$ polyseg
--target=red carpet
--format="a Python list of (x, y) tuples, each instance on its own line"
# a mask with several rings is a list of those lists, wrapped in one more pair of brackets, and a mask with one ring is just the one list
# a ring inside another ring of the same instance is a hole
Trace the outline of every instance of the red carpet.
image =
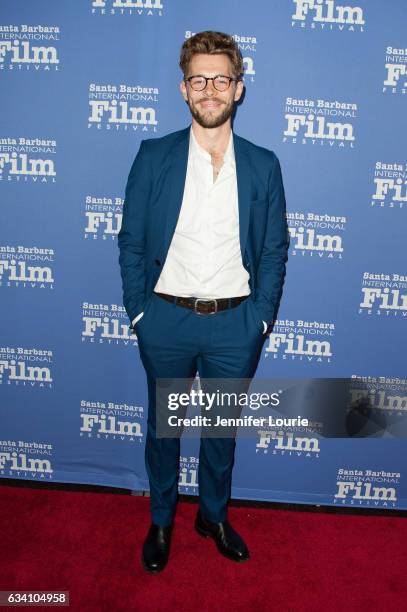
[(0, 485), (0, 518), (2, 529), (0, 575), (0, 590), (70, 590), (71, 610), (119, 611), (146, 610), (150, 611), (243, 610), (254, 607), (260, 610), (305, 611), (367, 610), (384, 611), (406, 609), (407, 593), (407, 522), (404, 517), (345, 514), (239, 507), (230, 507), (229, 519), (246, 541), (251, 553), (251, 560), (238, 564), (223, 558), (218, 552), (213, 541), (200, 538), (192, 528), (197, 506), (190, 502), (179, 503), (173, 537), (170, 562), (162, 574), (150, 575), (143, 570), (140, 561), (141, 546), (149, 524), (149, 499), (127, 495), (24, 488)]

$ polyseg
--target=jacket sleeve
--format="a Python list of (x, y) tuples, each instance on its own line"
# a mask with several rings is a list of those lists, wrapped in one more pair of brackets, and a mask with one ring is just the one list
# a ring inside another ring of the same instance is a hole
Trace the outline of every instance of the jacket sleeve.
[(276, 316), (286, 273), (286, 264), (288, 257), (289, 235), (286, 217), (286, 202), (280, 164), (277, 157), (273, 152), (274, 163), (271, 170), (268, 187), (269, 193), (267, 224), (263, 248), (258, 266), (255, 299), (256, 305), (263, 319), (271, 323)]
[(123, 297), (123, 304), (131, 322), (144, 309), (145, 299), (145, 282), (146, 278), (145, 269), (145, 235), (146, 219), (151, 189), (151, 170), (145, 141), (143, 140), (131, 168), (126, 185), (121, 228), (118, 234), (118, 246), (120, 251), (119, 262), (122, 281)]

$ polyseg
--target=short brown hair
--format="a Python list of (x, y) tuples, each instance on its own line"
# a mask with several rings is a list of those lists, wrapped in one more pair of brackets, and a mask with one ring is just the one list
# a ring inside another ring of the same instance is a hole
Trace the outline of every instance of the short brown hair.
[(182, 45), (179, 65), (185, 77), (187, 73), (192, 56), (196, 54), (226, 54), (231, 61), (235, 77), (240, 79), (243, 74), (243, 59), (237, 44), (232, 36), (222, 32), (212, 31), (203, 31), (196, 34), (186, 40)]

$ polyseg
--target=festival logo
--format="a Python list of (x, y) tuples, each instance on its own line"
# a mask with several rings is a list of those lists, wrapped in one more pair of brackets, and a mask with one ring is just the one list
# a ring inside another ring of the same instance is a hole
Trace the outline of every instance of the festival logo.
[(407, 48), (398, 49), (388, 45), (385, 52), (385, 79), (384, 77), (382, 93), (399, 94), (403, 95), (407, 93)]
[(333, 503), (337, 505), (341, 504), (349, 506), (378, 507), (394, 508), (397, 507), (397, 490), (400, 483), (400, 472), (388, 472), (383, 470), (339, 468), (337, 472), (336, 492), (333, 497)]
[[(243, 61), (243, 68), (244, 72), (243, 77), (243, 81), (246, 85), (255, 81), (256, 74), (255, 65), (255, 53), (256, 55), (258, 41), (256, 36), (251, 35), (231, 34), (232, 38), (235, 40), (242, 55)], [(190, 38), (197, 33), (187, 30), (185, 33), (185, 40)]]
[(307, 99), (286, 97), (285, 103), (284, 116), (286, 120), (286, 128), (283, 133), (283, 142), (293, 144), (331, 147), (354, 148), (355, 144), (355, 137), (354, 133), (358, 109), (356, 104), (337, 101), (329, 101), (321, 99)]
[(293, 0), (295, 7), (295, 12), (291, 15), (292, 20), (291, 23), (292, 27), (298, 27), (310, 29), (363, 32), (365, 24), (363, 9), (358, 6), (340, 5), (334, 0)]
[(407, 317), (407, 276), (396, 273), (380, 273), (364, 272), (362, 276), (362, 286), (361, 290), (362, 296), (359, 306), (358, 314), (372, 315), (390, 317), (396, 316)]
[(0, 25), (0, 69), (4, 70), (29, 71), (58, 71), (60, 67), (58, 54), (58, 50), (60, 39), (60, 27), (39, 25), (32, 26), (23, 24), (24, 25)]
[(53, 379), (51, 369), (53, 362), (53, 354), (51, 350), (47, 349), (16, 347), (0, 347), (0, 384), (4, 384), (34, 388), (52, 388)]
[(390, 163), (377, 161), (375, 165), (374, 174), (374, 192), (371, 198), (371, 206), (385, 208), (395, 208), (402, 209), (407, 202), (407, 162)]
[(144, 418), (144, 410), (143, 406), (127, 404), (120, 404), (112, 402), (81, 400), (80, 405), (80, 437), (99, 439), (102, 440), (115, 440), (132, 443), (137, 442), (141, 443), (143, 440), (142, 423)]
[(40, 183), (56, 183), (55, 161), (57, 144), (55, 140), (49, 139), (17, 137), (0, 137), (0, 181)]
[(157, 111), (154, 107), (159, 101), (159, 90), (155, 87), (146, 87), (138, 85), (116, 84), (100, 84), (90, 83), (89, 88), (89, 104), (88, 129), (141, 132), (157, 133), (158, 129)]
[(116, 16), (120, 15), (129, 16), (162, 16), (163, 4), (163, 0), (91, 0), (91, 13), (94, 15), (112, 15)]
[(123, 207), (124, 199), (119, 197), (109, 198), (111, 197), (99, 197), (88, 195), (85, 199), (85, 217), (84, 238), (91, 240), (115, 240), (120, 230), (122, 221)]
[(335, 323), (329, 323), (313, 321), (293, 320), (277, 320), (271, 333), (265, 343), (265, 357), (277, 359), (302, 361), (306, 363), (313, 363), (330, 364), (333, 356), (332, 348), (331, 344), (334, 337), (335, 327)]
[(364, 408), (365, 413), (374, 414), (383, 414), (393, 416), (405, 416), (407, 413), (407, 379), (403, 379), (398, 377), (380, 377), (352, 375), (351, 397), (351, 406), (359, 406)]
[(296, 458), (320, 458), (320, 450), (319, 439), (315, 436), (315, 432), (322, 431), (323, 424), (310, 421), (308, 425), (303, 427), (297, 426), (294, 428), (287, 426), (280, 430), (263, 428), (258, 432), (259, 436), (255, 448), (256, 454), (262, 454), (281, 455)]
[(54, 265), (55, 253), (53, 249), (49, 248), (42, 248), (34, 246), (28, 247), (21, 245), (0, 245), (0, 286), (7, 287), (54, 289)]
[(181, 455), (179, 465), (179, 472), (178, 489), (181, 494), (198, 494), (198, 475), (199, 459), (193, 456), (187, 457), (182, 457)]
[(306, 213), (299, 211), (287, 212), (287, 220), (290, 237), (290, 254), (295, 256), (310, 257), (314, 257), (322, 259), (342, 259), (343, 247), (343, 235), (346, 228), (346, 224), (347, 220), (345, 216), (336, 216), (328, 214), (318, 214), (311, 212)]
[(129, 334), (129, 323), (127, 314), (123, 306), (116, 304), (94, 304), (83, 301), (82, 308), (82, 318), (83, 322), (82, 337), (82, 342), (113, 345), (128, 346), (132, 347), (136, 344), (136, 334)]
[(6, 478), (21, 478), (27, 480), (51, 480), (53, 476), (52, 460), (54, 449), (52, 444), (37, 441), (7, 440), (0, 440), (0, 475)]

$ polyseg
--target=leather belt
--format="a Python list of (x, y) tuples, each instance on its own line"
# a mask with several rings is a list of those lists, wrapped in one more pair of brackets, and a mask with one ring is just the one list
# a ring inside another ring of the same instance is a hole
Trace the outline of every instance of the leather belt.
[(222, 298), (212, 299), (191, 297), (173, 296), (165, 293), (153, 292), (158, 296), (165, 300), (190, 309), (199, 314), (215, 314), (215, 313), (229, 308), (233, 308), (237, 306), (248, 297), (248, 295), (229, 298)]

